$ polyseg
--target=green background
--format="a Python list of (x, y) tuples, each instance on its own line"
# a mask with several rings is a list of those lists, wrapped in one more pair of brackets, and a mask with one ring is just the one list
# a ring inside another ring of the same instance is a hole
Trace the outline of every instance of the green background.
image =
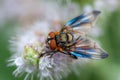
[[(104, 49), (109, 53), (109, 57), (103, 60), (92, 60), (92, 62), (91, 64), (87, 64), (84, 68), (77, 69), (80, 71), (80, 75), (79, 76), (75, 76), (77, 75), (71, 73), (68, 77), (67, 77), (62, 80), (120, 80), (120, 46), (120, 7), (112, 12), (104, 14), (104, 16), (107, 18), (98, 19), (97, 23), (102, 24), (101, 30), (104, 32), (103, 35), (97, 38), (101, 44)], [(23, 77), (17, 78), (15, 78), (12, 74), (13, 70), (14, 72), (15, 67), (8, 68), (6, 65), (8, 64), (7, 61), (11, 54), (9, 50), (9, 44), (8, 40), (10, 40), (10, 37), (15, 34), (13, 34), (15, 26), (18, 25), (16, 21), (16, 19), (8, 20), (6, 20), (4, 24), (0, 25), (0, 80), (23, 80)], [(91, 3), (95, 2), (92, 0), (73, 0), (82, 6), (86, 5), (84, 4), (89, 4), (94, 5)]]

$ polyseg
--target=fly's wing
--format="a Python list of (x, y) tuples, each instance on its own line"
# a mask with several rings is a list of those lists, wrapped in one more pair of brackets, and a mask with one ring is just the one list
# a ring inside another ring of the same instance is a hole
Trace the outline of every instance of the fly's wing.
[(82, 41), (77, 44), (79, 45), (75, 45), (77, 46), (73, 49), (73, 51), (69, 53), (77, 57), (84, 58), (97, 59), (103, 59), (107, 57), (108, 57), (108, 55), (103, 49), (99, 47), (99, 45), (89, 39), (82, 39), (84, 40), (80, 40)]
[(74, 51), (69, 53), (77, 57), (84, 58), (97, 59), (103, 59), (109, 56), (108, 55), (105, 51), (101, 50), (103, 49), (95, 48), (97, 49), (93, 48), (86, 49), (82, 48), (78, 48)]
[(97, 11), (95, 10), (89, 13), (85, 13), (79, 16), (74, 18), (67, 22), (65, 26), (68, 27), (69, 27), (69, 26), (73, 28), (85, 26), (83, 27), (89, 27), (93, 26), (94, 21), (95, 23), (96, 18), (100, 13), (100, 11)]

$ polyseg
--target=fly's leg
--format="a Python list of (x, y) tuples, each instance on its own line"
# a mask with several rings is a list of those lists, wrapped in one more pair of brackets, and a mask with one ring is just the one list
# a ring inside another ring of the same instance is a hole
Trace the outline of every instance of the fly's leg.
[(49, 50), (51, 51), (46, 51), (40, 54), (39, 57), (40, 58), (44, 56), (50, 56), (51, 59), (53, 56), (56, 52), (56, 51)]

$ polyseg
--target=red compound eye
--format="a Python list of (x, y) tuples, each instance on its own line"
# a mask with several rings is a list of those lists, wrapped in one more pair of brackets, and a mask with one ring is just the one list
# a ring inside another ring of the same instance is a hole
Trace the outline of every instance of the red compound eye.
[(57, 48), (56, 41), (53, 39), (52, 41), (51, 39), (49, 45), (52, 50), (55, 50)]
[(48, 41), (49, 47), (53, 50), (55, 50), (57, 47), (55, 39), (55, 33), (54, 32), (50, 32), (48, 37)]

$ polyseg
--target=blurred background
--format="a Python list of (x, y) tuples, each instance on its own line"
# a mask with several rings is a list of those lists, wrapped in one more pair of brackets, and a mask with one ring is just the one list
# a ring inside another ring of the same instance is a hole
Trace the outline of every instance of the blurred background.
[[(92, 33), (93, 36), (100, 44), (109, 54), (109, 57), (103, 60), (92, 60), (92, 63), (88, 64), (83, 68), (83, 67), (78, 69), (80, 73), (80, 75), (78, 76), (73, 73), (72, 73), (67, 77), (62, 80), (120, 80), (120, 5), (120, 1), (118, 0), (71, 0), (71, 3), (74, 3), (74, 5), (77, 5), (79, 10), (75, 13), (78, 14), (80, 14), (85, 11), (95, 10), (99, 10), (103, 12), (102, 13), (99, 17), (96, 24), (96, 28)], [(24, 25), (31, 24), (42, 16), (39, 16), (45, 12), (39, 12), (39, 10), (43, 8), (39, 4), (41, 0), (0, 0), (0, 55), (0, 80), (23, 80), (23, 77), (17, 78), (13, 77), (15, 76), (11, 74), (15, 69), (15, 67), (7, 67), (7, 61), (11, 55), (12, 54), (9, 50), (9, 41), (11, 37), (11, 36), (15, 35), (14, 33), (17, 26), (21, 26), (22, 27)], [(68, 0), (63, 0), (62, 5), (65, 5)], [(48, 1), (49, 0), (46, 0), (46, 4), (49, 4)], [(72, 14), (75, 14), (71, 11), (68, 11)], [(60, 1), (58, 0), (53, 0), (56, 1)], [(68, 16), (72, 18), (74, 17)], [(45, 10), (46, 12), (48, 11), (46, 10)], [(62, 7), (61, 10), (62, 12)]]

